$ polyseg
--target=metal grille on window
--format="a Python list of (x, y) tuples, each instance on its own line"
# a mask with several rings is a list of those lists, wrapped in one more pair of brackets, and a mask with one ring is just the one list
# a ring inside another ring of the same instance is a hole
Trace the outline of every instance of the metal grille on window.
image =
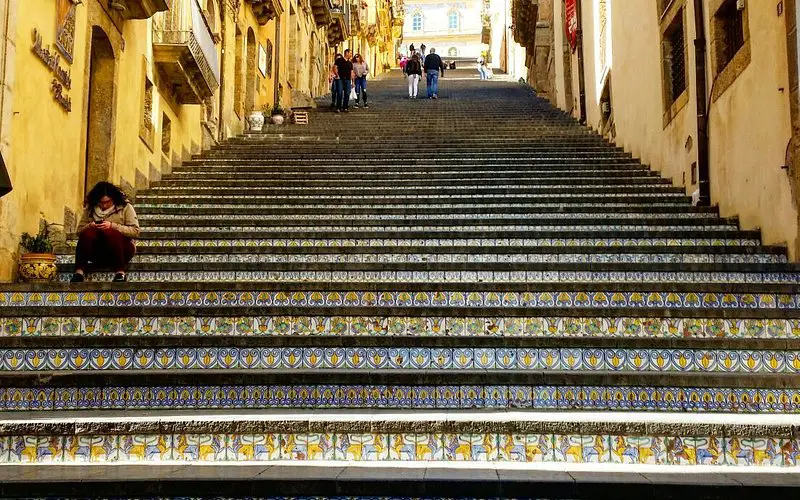
[(730, 2), (721, 13), (724, 24), (723, 60), (725, 65), (731, 61), (739, 50), (744, 46), (744, 35), (743, 10), (739, 10), (736, 6), (736, 2)]
[(668, 40), (670, 63), (670, 75), (671, 97), (673, 103), (686, 89), (686, 79), (685, 42), (682, 18), (679, 13), (678, 19), (681, 21), (675, 23), (668, 34)]

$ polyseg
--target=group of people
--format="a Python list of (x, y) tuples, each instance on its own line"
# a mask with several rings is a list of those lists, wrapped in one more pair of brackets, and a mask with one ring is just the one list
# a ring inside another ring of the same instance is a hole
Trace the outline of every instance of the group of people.
[(424, 71), (426, 76), (427, 90), (427, 97), (430, 99), (438, 99), (438, 80), (440, 76), (444, 76), (445, 66), (440, 56), (435, 53), (435, 49), (431, 48), (429, 55), (424, 55), (425, 51), (425, 45), (420, 45), (420, 53), (417, 53), (412, 43), (409, 49), (410, 53), (408, 59), (401, 59), (400, 65), (408, 84), (409, 99), (418, 99), (418, 87)]
[(331, 86), (331, 108), (338, 112), (349, 112), (351, 96), (355, 98), (354, 108), (359, 108), (362, 101), (364, 108), (368, 108), (366, 87), (369, 68), (359, 53), (353, 57), (350, 49), (346, 49), (343, 54), (336, 54), (334, 63), (330, 70), (329, 79)]

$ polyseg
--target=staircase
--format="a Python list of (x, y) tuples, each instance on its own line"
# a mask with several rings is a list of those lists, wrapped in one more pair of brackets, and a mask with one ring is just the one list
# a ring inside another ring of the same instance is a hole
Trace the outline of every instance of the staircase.
[(127, 284), (112, 284), (103, 272), (83, 285), (69, 285), (73, 256), (59, 256), (60, 284), (3, 286), (0, 292), (0, 494), (84, 494), (87, 482), (96, 494), (288, 494), (529, 494), (534, 484), (549, 498), (590, 498), (604, 491), (659, 495), (721, 486), (727, 499), (751, 493), (745, 486), (800, 486), (800, 275), (782, 248), (761, 245), (759, 232), (743, 230), (712, 208), (693, 207), (684, 191), (513, 82), (474, 80), (472, 69), (447, 72), (437, 101), (408, 101), (399, 74), (370, 84), (371, 108), (338, 115), (322, 109), (311, 113), (309, 126), (282, 126), (234, 138), (183, 164), (135, 199), (143, 230)]

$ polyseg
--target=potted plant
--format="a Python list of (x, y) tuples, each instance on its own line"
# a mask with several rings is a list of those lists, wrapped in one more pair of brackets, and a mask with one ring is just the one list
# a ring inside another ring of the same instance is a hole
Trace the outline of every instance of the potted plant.
[(24, 251), (21, 256), (18, 270), (20, 278), (26, 282), (48, 282), (53, 280), (57, 276), (56, 256), (53, 252), (53, 246), (49, 229), (51, 225), (44, 221), (41, 222), (39, 232), (34, 236), (24, 232), (21, 238), (21, 245)]
[(265, 121), (265, 115), (263, 111), (254, 109), (248, 114), (247, 119), (250, 131), (258, 132), (262, 131)]
[(284, 123), (285, 119), (286, 112), (285, 111), (280, 104), (281, 103), (276, 103), (273, 107), (271, 111), (271, 118), (273, 123), (277, 125), (281, 125)]

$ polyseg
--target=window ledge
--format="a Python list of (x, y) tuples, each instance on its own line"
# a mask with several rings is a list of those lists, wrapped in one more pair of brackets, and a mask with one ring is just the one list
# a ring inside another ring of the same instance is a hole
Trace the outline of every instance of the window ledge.
[(716, 102), (733, 84), (749, 65), (751, 61), (751, 46), (749, 38), (723, 70), (717, 75), (712, 96), (712, 102)]
[(689, 101), (689, 93), (688, 89), (681, 94), (663, 114), (663, 128), (666, 129), (677, 116), (687, 105)]

